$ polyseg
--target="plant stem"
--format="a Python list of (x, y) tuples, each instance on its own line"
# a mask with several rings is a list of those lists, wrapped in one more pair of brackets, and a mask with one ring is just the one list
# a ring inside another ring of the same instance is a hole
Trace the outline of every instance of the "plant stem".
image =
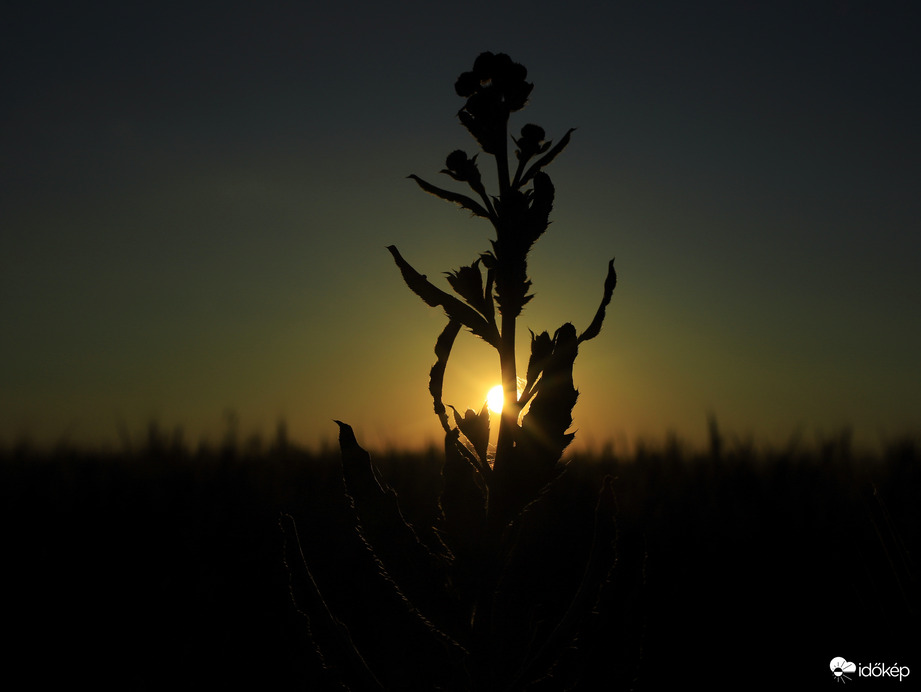
[(496, 449), (495, 468), (500, 474), (504, 472), (514, 445), (514, 431), (517, 426), (518, 412), (517, 383), (517, 373), (515, 349), (515, 338), (516, 318), (515, 314), (503, 314), (501, 322), (502, 328), (500, 342), (500, 360), (501, 378), (504, 394), (504, 398)]
[(497, 169), (500, 191), (500, 199), (506, 197), (506, 193), (510, 188), (507, 152), (503, 150), (496, 153)]

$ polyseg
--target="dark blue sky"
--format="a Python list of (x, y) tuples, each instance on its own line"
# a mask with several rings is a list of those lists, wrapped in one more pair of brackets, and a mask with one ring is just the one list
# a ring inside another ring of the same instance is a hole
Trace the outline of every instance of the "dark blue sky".
[[(433, 344), (444, 318), (409, 294), (384, 248), (391, 243), (430, 278), (468, 263), (488, 247), (489, 227), (416, 189), (408, 173), (448, 186), (438, 172), (452, 149), (476, 147), (454, 116), (462, 104), (452, 84), (482, 50), (506, 52), (529, 69), (531, 103), (511, 124), (539, 123), (554, 140), (576, 126), (571, 145), (548, 170), (557, 188), (554, 224), (534, 249), (530, 266), (535, 294), (521, 326), (551, 331), (567, 320), (584, 329), (598, 304), (607, 258), (616, 256), (620, 280), (603, 334), (583, 348), (574, 373), (581, 395), (575, 418), (583, 444), (657, 437), (670, 428), (700, 440), (710, 410), (733, 432), (779, 441), (799, 429), (809, 438), (851, 424), (865, 443), (917, 429), (921, 416), (921, 279), (921, 160), (918, 13), (910, 3), (863, 2), (575, 3), (243, 3), (28, 3), (4, 8), (0, 29), (0, 316), (0, 439), (114, 440), (119, 420), (138, 431), (151, 419), (186, 428), (190, 438), (219, 435), (224, 410), (238, 410), (243, 430), (268, 430), (283, 416), (295, 437), (311, 444), (333, 435), (332, 417), (350, 421), (369, 444), (417, 445), (438, 435), (426, 389)], [(489, 348), (462, 338), (446, 386), (446, 399), (459, 407), (476, 406), (499, 375)]]

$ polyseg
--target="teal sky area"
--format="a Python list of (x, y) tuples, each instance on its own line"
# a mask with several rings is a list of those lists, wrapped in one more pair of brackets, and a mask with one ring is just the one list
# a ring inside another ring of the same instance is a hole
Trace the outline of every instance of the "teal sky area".
[[(446, 319), (407, 290), (386, 248), (391, 243), (430, 280), (470, 262), (489, 247), (490, 225), (420, 191), (407, 174), (462, 191), (440, 171), (452, 149), (478, 150), (455, 116), (463, 104), (452, 85), (482, 51), (504, 52), (527, 67), (534, 86), (529, 106), (512, 117), (510, 133), (533, 121), (554, 141), (575, 126), (571, 144), (547, 170), (557, 189), (552, 225), (532, 251), (529, 267), (535, 296), (520, 319), (520, 333), (588, 325), (600, 300), (608, 258), (615, 257), (619, 280), (601, 336), (583, 345), (575, 367), (577, 445), (619, 447), (674, 431), (693, 444), (704, 442), (709, 412), (729, 434), (781, 445), (797, 432), (807, 444), (851, 425), (860, 445), (921, 432), (921, 128), (920, 16), (911, 3), (863, 2), (393, 2), (231, 2), (27, 3), (4, 7), (0, 30), (0, 318), (0, 442), (119, 444), (120, 428), (140, 439), (149, 421), (184, 429), (188, 441), (221, 439), (228, 409), (236, 412), (241, 433), (270, 435), (283, 418), (294, 441), (313, 446), (335, 439), (334, 418), (350, 422), (368, 447), (419, 447), (440, 437), (427, 387), (434, 342)], [(493, 349), (462, 333), (448, 369), (444, 398), (459, 408), (479, 407), (499, 375)], [(480, 155), (487, 187), (495, 180), (489, 157)]]

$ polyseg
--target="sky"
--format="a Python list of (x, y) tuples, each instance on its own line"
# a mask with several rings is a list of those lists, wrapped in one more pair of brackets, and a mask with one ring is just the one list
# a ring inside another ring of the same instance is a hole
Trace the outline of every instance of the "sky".
[[(571, 144), (547, 170), (557, 190), (552, 225), (530, 253), (534, 297), (519, 320), (519, 333), (588, 326), (600, 301), (608, 259), (615, 257), (619, 281), (600, 336), (583, 344), (575, 365), (577, 446), (619, 448), (674, 432), (692, 444), (704, 442), (709, 414), (730, 437), (781, 444), (799, 434), (807, 443), (852, 427), (856, 443), (870, 445), (921, 431), (921, 193), (921, 69), (919, 12), (908, 3), (819, 0), (807, 2), (366, 2), (37, 2), (0, 8), (0, 443), (114, 444), (156, 422), (164, 429), (182, 428), (190, 441), (220, 439), (232, 415), (242, 433), (270, 436), (281, 419), (293, 440), (313, 447), (336, 439), (335, 418), (350, 423), (366, 447), (416, 448), (438, 440), (440, 428), (427, 389), (435, 339), (447, 320), (408, 291), (385, 247), (392, 244), (431, 281), (474, 260), (493, 237), (489, 223), (423, 192), (407, 177), (411, 173), (448, 188), (455, 184), (440, 172), (450, 151), (478, 149), (458, 120), (454, 81), (482, 51), (503, 52), (526, 66), (534, 88), (528, 107), (512, 116), (510, 132), (535, 122), (555, 141), (574, 126)], [(494, 350), (462, 332), (448, 367), (444, 399), (459, 408), (479, 407), (500, 376)], [(480, 155), (484, 179), (495, 190), (495, 172)]]

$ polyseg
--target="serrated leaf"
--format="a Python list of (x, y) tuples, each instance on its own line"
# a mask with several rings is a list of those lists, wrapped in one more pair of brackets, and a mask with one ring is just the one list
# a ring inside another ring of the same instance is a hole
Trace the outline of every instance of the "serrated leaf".
[(279, 523), (284, 535), (283, 545), (284, 549), (283, 560), (288, 572), (291, 597), (297, 610), (308, 620), (311, 636), (324, 668), (335, 670), (345, 678), (341, 682), (348, 686), (358, 686), (362, 689), (373, 690), (384, 690), (385, 688), (376, 677), (359, 651), (346, 625), (333, 614), (316, 581), (304, 553), (294, 518), (290, 514), (282, 513)]
[(462, 267), (456, 271), (446, 273), (447, 279), (454, 291), (481, 314), (488, 318), (489, 308), (485, 299), (482, 275), (479, 268), (479, 258), (471, 265)]
[(480, 461), (479, 468), (487, 467), (487, 450), (489, 438), (490, 420), (490, 415), (485, 402), (479, 414), (471, 409), (467, 409), (463, 416), (452, 406), (456, 425), (471, 444)]
[(452, 584), (466, 613), (468, 622), (478, 598), (482, 576), (486, 526), (486, 511), (487, 495), (482, 472), (478, 474), (471, 459), (472, 454), (458, 439), (459, 429), (454, 429), (445, 436), (445, 457), (442, 469), (443, 488), (439, 500), (442, 516), (440, 530), (454, 557), (452, 576)]
[(543, 469), (549, 469), (559, 460), (564, 450), (574, 438), (574, 433), (566, 432), (572, 424), (572, 413), (578, 394), (573, 385), (573, 365), (579, 348), (574, 327), (568, 323), (556, 331), (553, 341), (553, 352), (545, 358), (539, 387), (527, 413), (523, 418), (521, 432), (516, 449), (520, 449), (531, 464)]
[(522, 667), (515, 683), (544, 678), (549, 668), (556, 663), (563, 650), (574, 645), (580, 638), (580, 629), (595, 607), (602, 592), (611, 582), (611, 574), (615, 561), (615, 502), (612, 476), (604, 477), (595, 510), (592, 540), (586, 562), (582, 580), (567, 609), (540, 647), (535, 647)]
[(490, 217), (488, 211), (481, 205), (474, 200), (462, 194), (449, 191), (433, 185), (413, 174), (407, 177), (412, 179), (425, 191), (447, 201), (457, 204), (478, 216), (489, 219)]
[(502, 138), (497, 141), (496, 132), (490, 131), (489, 123), (483, 117), (476, 117), (467, 110), (467, 105), (465, 108), (459, 111), (457, 115), (461, 122), (478, 143), (485, 153), (494, 155), (498, 152), (500, 147), (504, 144), (504, 131), (502, 134)]
[(553, 344), (548, 332), (545, 331), (538, 335), (529, 330), (531, 335), (531, 353), (527, 367), (526, 376), (526, 385), (523, 394), (523, 399), (530, 398), (530, 395), (538, 379), (553, 351)]
[(493, 296), (494, 277), (495, 271), (494, 267), (489, 267), (487, 270), (486, 284), (483, 297), (485, 310), (483, 314), (491, 324), (495, 322), (495, 308)]
[(549, 225), (549, 216), (552, 210), (555, 192), (550, 176), (540, 170), (534, 177), (532, 194), (530, 196), (530, 203), (527, 214), (527, 230), (525, 238), (527, 242), (534, 243), (543, 233)]
[(427, 304), (432, 307), (442, 307), (449, 318), (461, 323), (473, 333), (498, 349), (499, 337), (497, 325), (488, 321), (475, 310), (458, 299), (428, 282), (425, 276), (417, 272), (400, 254), (396, 247), (391, 245), (386, 247), (391, 253), (408, 287), (421, 298)]
[(432, 586), (447, 577), (447, 564), (443, 555), (436, 554), (422, 541), (412, 525), (407, 522), (402, 513), (396, 492), (388, 485), (373, 462), (369, 453), (359, 445), (350, 425), (337, 420), (343, 475), (346, 491), (350, 497), (358, 519), (358, 532), (381, 563), (409, 608), (417, 614), (425, 614), (429, 624), (436, 613), (450, 612), (451, 608), (447, 595)]

